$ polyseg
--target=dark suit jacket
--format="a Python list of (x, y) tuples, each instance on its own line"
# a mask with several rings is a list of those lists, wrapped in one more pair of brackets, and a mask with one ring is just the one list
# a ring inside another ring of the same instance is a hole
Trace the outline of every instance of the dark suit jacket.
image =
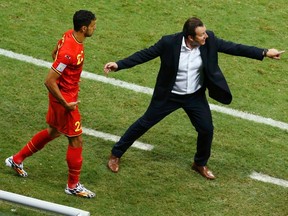
[[(161, 103), (166, 101), (170, 94), (176, 79), (178, 69), (181, 45), (182, 43), (183, 33), (180, 32), (175, 34), (163, 36), (159, 41), (149, 48), (141, 50), (122, 60), (116, 62), (118, 66), (118, 71), (122, 69), (130, 68), (136, 65), (144, 63), (157, 57), (160, 57), (161, 63), (159, 72), (157, 78), (151, 103), (161, 104)], [(218, 52), (224, 53), (237, 56), (241, 56), (259, 60), (263, 59), (263, 49), (251, 46), (233, 43), (216, 37), (212, 31), (207, 31), (208, 37), (205, 44), (200, 47), (200, 51), (204, 67), (204, 84), (208, 91), (210, 97), (224, 104), (230, 104), (232, 100), (232, 95), (224, 76), (218, 64)]]

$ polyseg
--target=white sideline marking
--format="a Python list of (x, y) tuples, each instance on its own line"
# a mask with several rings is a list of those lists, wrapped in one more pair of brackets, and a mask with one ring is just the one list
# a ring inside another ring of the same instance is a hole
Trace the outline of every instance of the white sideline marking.
[[(102, 132), (97, 131), (92, 129), (86, 128), (81, 128), (83, 129), (83, 133), (88, 135), (104, 139), (105, 140), (116, 142), (120, 139), (120, 138), (121, 137), (110, 134)], [(155, 147), (152, 145), (148, 144), (137, 141), (135, 141), (132, 146), (133, 147), (144, 150), (150, 151)]]
[(51, 212), (57, 213), (63, 215), (69, 215), (86, 216), (90, 216), (90, 212), (67, 206), (54, 203), (41, 200), (21, 195), (1, 190), (0, 191), (0, 199), (15, 203), (21, 204), (27, 206)]
[(227, 114), (232, 116), (237, 117), (251, 121), (268, 125), (279, 128), (279, 129), (288, 130), (288, 124), (284, 122), (274, 120), (270, 118), (263, 117), (258, 115), (251, 114), (246, 112), (240, 111), (233, 109), (216, 105), (210, 104), (210, 108), (215, 111)]
[(30, 56), (25, 56), (27, 55), (20, 54), (10, 51), (3, 49), (0, 48), (0, 54), (7, 57), (14, 59), (16, 59), (20, 61), (25, 61), (23, 62), (31, 63), (38, 66), (50, 68), (52, 64), (49, 62), (42, 60), (37, 59)]
[(274, 184), (285, 187), (288, 187), (288, 181), (272, 177), (271, 177), (267, 175), (255, 172), (253, 172), (250, 176), (250, 178), (260, 181)]
[[(261, 116), (255, 115), (245, 112), (221, 106), (210, 104), (211, 110), (229, 115), (251, 121), (268, 125), (279, 128), (284, 130), (288, 130), (288, 124), (284, 122), (274, 120), (270, 118), (266, 118)], [(117, 80), (113, 78), (109, 78), (104, 76), (102, 76), (85, 71), (83, 71), (81, 77), (106, 83), (132, 90), (134, 91), (151, 95), (153, 92), (153, 88), (144, 87), (134, 84), (123, 81)], [(20, 54), (0, 48), (0, 55), (34, 64), (43, 67), (51, 68), (52, 63), (34, 58), (33, 57)]]
[[(83, 71), (81, 75), (81, 77), (93, 80), (98, 81), (120, 87), (135, 91), (136, 92), (143, 93), (147, 94), (152, 95), (153, 91), (153, 89), (148, 87), (145, 87), (119, 80), (113, 78), (109, 78), (104, 76), (99, 75), (84, 71)], [(51, 68), (51, 65), (50, 66)]]

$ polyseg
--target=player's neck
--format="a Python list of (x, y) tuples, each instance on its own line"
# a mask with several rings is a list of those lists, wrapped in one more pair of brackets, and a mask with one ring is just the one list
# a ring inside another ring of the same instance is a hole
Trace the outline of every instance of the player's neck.
[(85, 38), (84, 34), (80, 32), (74, 31), (72, 32), (74, 33), (72, 33), (74, 37), (77, 41), (77, 42), (82, 43), (84, 42)]

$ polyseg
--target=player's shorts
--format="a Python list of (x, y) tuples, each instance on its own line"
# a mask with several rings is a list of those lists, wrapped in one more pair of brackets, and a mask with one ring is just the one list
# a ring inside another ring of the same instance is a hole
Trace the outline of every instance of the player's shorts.
[(82, 131), (81, 116), (77, 105), (75, 110), (70, 111), (65, 108), (59, 103), (57, 99), (55, 99), (49, 92), (49, 104), (48, 111), (46, 117), (46, 123), (55, 128), (61, 133), (69, 137), (73, 137), (78, 136), (82, 134)]

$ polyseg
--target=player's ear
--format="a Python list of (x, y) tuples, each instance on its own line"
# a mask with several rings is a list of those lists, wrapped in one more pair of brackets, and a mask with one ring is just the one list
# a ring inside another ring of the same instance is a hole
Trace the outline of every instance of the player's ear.
[(82, 26), (81, 28), (81, 32), (85, 33), (87, 30), (88, 29), (87, 26)]

